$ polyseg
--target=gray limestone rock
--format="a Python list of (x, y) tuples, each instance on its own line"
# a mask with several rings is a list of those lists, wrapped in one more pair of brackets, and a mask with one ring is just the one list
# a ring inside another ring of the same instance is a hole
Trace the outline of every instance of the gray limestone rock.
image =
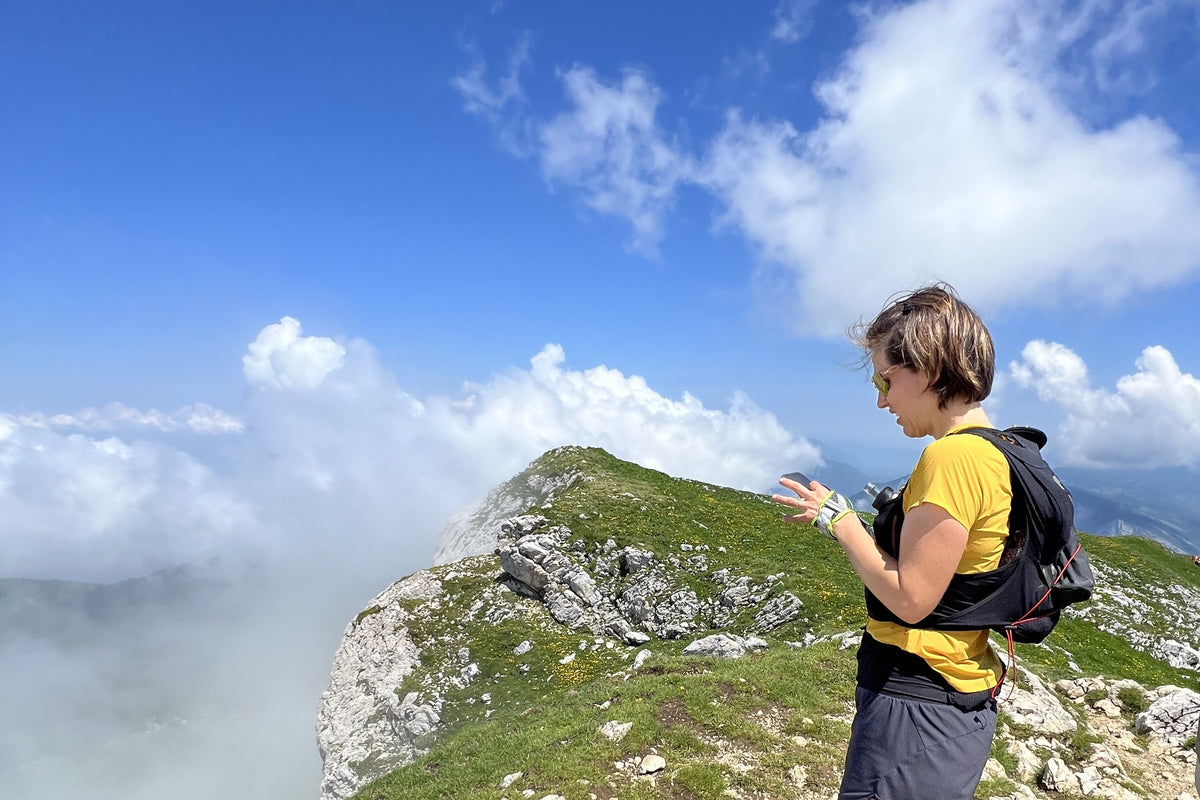
[(1200, 651), (1184, 643), (1171, 639), (1164, 639), (1155, 645), (1152, 652), (1155, 657), (1165, 661), (1173, 667), (1194, 670), (1200, 670)]
[(564, 591), (552, 588), (546, 591), (542, 599), (551, 616), (557, 621), (572, 629), (580, 629), (586, 627), (585, 610), (580, 604), (573, 602)]
[(665, 769), (667, 764), (664, 758), (656, 754), (651, 754), (642, 758), (638, 765), (638, 770), (639, 774), (651, 774), (659, 772)]
[(629, 732), (633, 726), (633, 722), (624, 723), (613, 720), (603, 723), (598, 729), (599, 733), (606, 738), (619, 743)]
[(1047, 791), (1064, 793), (1079, 791), (1079, 781), (1063, 760), (1057, 757), (1053, 757), (1047, 762), (1039, 780), (1040, 786)]
[(1090, 767), (1103, 776), (1125, 778), (1127, 774), (1123, 763), (1119, 755), (1113, 748), (1097, 743), (1093, 743), (1090, 748), (1090, 754), (1084, 763), (1084, 767)]
[[(731, 634), (721, 633), (707, 636), (694, 641), (684, 649), (683, 654), (727, 658), (738, 658), (746, 654), (751, 647), (747, 639)], [(759, 638), (754, 644), (763, 641)]]
[(1008, 776), (1004, 767), (1000, 762), (993, 758), (989, 758), (985, 764), (982, 774), (982, 780), (998, 779), (1007, 778)]
[(1015, 761), (1015, 777), (1024, 782), (1031, 782), (1037, 777), (1043, 767), (1043, 761), (1027, 743), (1017, 740), (1008, 741), (1008, 748)]
[(506, 572), (535, 591), (540, 593), (550, 584), (551, 580), (550, 576), (542, 566), (516, 551), (510, 550), (501, 550), (500, 555), (501, 564)]
[[(1011, 689), (1007, 688), (1003, 689), (1004, 703), (1003, 708), (1014, 722), (1029, 726), (1039, 733), (1051, 736), (1058, 736), (1076, 731), (1077, 725), (1075, 718), (1065, 710), (1058, 699), (1035, 674), (1022, 669), (1020, 673), (1020, 686)], [(1014, 676), (1010, 674), (1008, 680), (1015, 680)]]
[(1200, 717), (1200, 694), (1193, 690), (1179, 688), (1155, 700), (1147, 710), (1136, 716), (1134, 728), (1135, 732), (1156, 738), (1173, 747), (1179, 747), (1197, 733), (1197, 722)]
[(586, 571), (580, 569), (570, 573), (566, 577), (567, 584), (581, 600), (589, 606), (597, 606), (603, 599), (596, 586), (595, 582)]
[(625, 547), (620, 554), (620, 560), (621, 568), (624, 573), (632, 575), (651, 565), (655, 560), (653, 553), (633, 547)]
[(800, 614), (803, 604), (799, 598), (790, 592), (786, 592), (767, 602), (755, 616), (752, 626), (752, 630), (765, 633), (770, 631), (797, 618)]
[(549, 504), (560, 494), (573, 486), (583, 476), (578, 472), (545, 475), (537, 472), (537, 462), (533, 462), (527, 470), (490, 490), (485, 497), (460, 511), (448, 522), (439, 534), (434, 559), (434, 565), (448, 564), (472, 555), (482, 555), (492, 551), (500, 524), (505, 520), (528, 509)]
[(735, 609), (749, 605), (752, 601), (751, 588), (751, 579), (744, 576), (728, 587), (720, 594), (719, 601), (722, 606)]
[(670, 639), (678, 638), (696, 628), (696, 618), (700, 609), (699, 599), (694, 591), (689, 589), (675, 591), (663, 602), (654, 607), (654, 618), (660, 637)]
[(441, 582), (423, 570), (399, 581), (374, 598), (366, 611), (348, 626), (332, 664), (330, 684), (319, 701), (317, 727), (318, 748), (323, 762), (322, 800), (339, 800), (353, 794), (366, 783), (422, 755), (421, 738), (433, 731), (440, 722), (440, 697), (421, 698), (413, 692), (400, 699), (395, 690), (420, 660), (420, 651), (410, 639), (403, 623), (402, 601), (434, 599), (442, 593)]

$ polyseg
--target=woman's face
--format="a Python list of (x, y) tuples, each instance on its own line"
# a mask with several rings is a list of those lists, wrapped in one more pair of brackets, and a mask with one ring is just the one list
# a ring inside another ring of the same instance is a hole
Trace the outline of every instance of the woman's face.
[(880, 376), (887, 387), (886, 396), (881, 390), (877, 396), (877, 406), (894, 414), (905, 435), (911, 438), (919, 438), (933, 434), (935, 417), (938, 410), (938, 397), (930, 388), (928, 380), (920, 373), (912, 369), (891, 364), (881, 351), (872, 351), (871, 360), (876, 375)]

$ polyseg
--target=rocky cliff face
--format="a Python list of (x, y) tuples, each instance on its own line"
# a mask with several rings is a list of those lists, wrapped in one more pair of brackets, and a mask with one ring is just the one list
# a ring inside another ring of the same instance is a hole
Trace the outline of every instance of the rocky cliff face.
[(322, 797), (350, 797), (364, 782), (411, 762), (422, 751), (420, 740), (435, 731), (439, 721), (440, 702), (436, 696), (422, 703), (415, 692), (401, 696), (396, 690), (420, 662), (421, 650), (408, 633), (414, 610), (423, 615), (432, 614), (443, 591), (441, 580), (424, 570), (395, 583), (372, 600), (372, 605), (349, 625), (334, 659), (329, 688), (321, 695), (316, 732), (323, 764)]
[[(821, 555), (811, 553), (782, 562), (771, 556), (772, 537), (706, 535), (715, 520), (732, 518), (715, 488), (661, 477), (641, 487), (613, 474), (594, 452), (572, 448), (547, 454), (554, 467), (534, 462), (519, 483), (493, 491), (494, 507), (472, 511), (483, 531), (458, 524), (444, 553), (479, 549), (476, 541), (487, 536), (492, 551), (410, 575), (382, 592), (347, 628), (318, 712), (318, 740), (324, 764), (323, 799), (344, 798), (435, 748), (445, 733), (508, 708), (529, 691), (560, 693), (591, 679), (617, 686), (648, 666), (661, 651), (697, 658), (749, 658), (751, 654), (858, 641), (830, 607), (859, 602), (817, 568)], [(1148, 685), (1128, 677), (1080, 676), (1049, 685), (1030, 669), (1019, 669), (1019, 687), (1005, 692), (1000, 738), (1006, 758), (990, 764), (987, 777), (1009, 797), (1074, 796), (1117, 798), (1187, 797), (1197, 758), (1192, 751), (1200, 712), (1200, 695), (1188, 688)], [(1195, 668), (1188, 644), (1157, 632), (1147, 588), (1119, 585), (1120, 569), (1102, 564), (1098, 573), (1107, 577), (1096, 609), (1084, 612), (1176, 667)], [(1195, 589), (1180, 583), (1168, 590), (1178, 612), (1166, 622), (1194, 644), (1200, 617)], [(826, 797), (830, 782), (797, 770), (789, 779), (793, 797)], [(666, 758), (657, 752), (614, 765), (610, 786), (645, 778), (643, 757)], [(632, 722), (612, 718), (603, 737), (624, 736)], [(531, 497), (540, 513), (502, 516)], [(745, 495), (737, 513), (750, 514), (761, 501)], [(640, 535), (629, 535), (630, 521), (653, 517)], [(750, 755), (730, 770), (755, 769)], [(521, 787), (514, 767), (505, 786)], [(707, 517), (692, 510), (711, 506)]]
[(434, 565), (451, 563), (466, 557), (490, 553), (495, 547), (495, 536), (500, 524), (506, 519), (552, 503), (555, 497), (572, 487), (582, 474), (577, 465), (570, 463), (570, 449), (560, 452), (554, 450), (537, 460), (521, 473), (490, 490), (485, 497), (457, 513), (440, 532), (434, 558)]

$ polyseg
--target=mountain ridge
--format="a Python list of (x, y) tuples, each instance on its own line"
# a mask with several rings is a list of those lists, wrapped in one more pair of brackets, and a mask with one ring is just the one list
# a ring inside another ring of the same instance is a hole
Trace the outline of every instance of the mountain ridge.
[[(665, 476), (592, 449), (562, 447), (543, 456), (497, 496), (523, 496), (531, 475), (574, 475), (523, 515), (507, 518), (481, 538), (494, 537), (492, 551), (420, 571), (386, 589), (348, 625), (318, 716), (326, 798), (506, 797), (510, 785), (567, 798), (760, 796), (825, 798), (837, 782), (853, 679), (852, 644), (862, 620), (861, 587), (837, 547), (805, 526), (785, 526), (776, 507), (761, 495)], [(1145, 715), (1172, 702), (1200, 712), (1200, 696), (1191, 691), (1200, 657), (1200, 592), (1191, 562), (1147, 540), (1086, 537), (1100, 581), (1095, 602), (1065, 618), (1047, 645), (1018, 648), (1019, 689), (1014, 689), (984, 797), (1036, 797), (1048, 770), (1080, 788), (1104, 786), (1111, 796), (1149, 797), (1146, 776), (1102, 774), (1088, 743), (1102, 740), (1106, 758), (1136, 769), (1159, 769), (1121, 744)], [(1147, 733), (1153, 756), (1176, 764), (1167, 785), (1179, 785), (1180, 768), (1196, 763), (1183, 745)], [(728, 660), (690, 652), (712, 634), (743, 658)], [(666, 774), (642, 769), (651, 755), (672, 765)], [(787, 764), (765, 754), (782, 746)], [(629, 732), (618, 740), (605, 734), (627, 725)], [(1099, 720), (1114, 708), (1116, 723)]]

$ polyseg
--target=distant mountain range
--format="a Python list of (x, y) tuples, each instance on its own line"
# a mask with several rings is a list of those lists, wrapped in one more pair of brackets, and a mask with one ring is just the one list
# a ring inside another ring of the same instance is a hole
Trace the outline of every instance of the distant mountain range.
[(183, 565), (160, 570), (145, 576), (107, 584), (60, 580), (0, 578), (0, 646), (24, 636), (68, 649), (82, 646), (126, 632), (136, 633), (148, 625), (169, 621), (173, 627), (182, 627), (196, 620), (235, 615), (250, 583), (243, 576), (234, 580), (221, 566), (210, 565)]
[(1200, 476), (1195, 471), (1181, 468), (1152, 470), (1124, 471), (1066, 468), (1059, 471), (1060, 477), (1072, 491), (1076, 505), (1076, 528), (1101, 535), (1136, 535), (1154, 539), (1174, 550), (1184, 553), (1200, 553), (1200, 529), (1196, 526), (1200, 516), (1200, 497), (1196, 490)]
[[(1055, 470), (1073, 494), (1076, 508), (1076, 526), (1079, 530), (1103, 536), (1128, 535), (1150, 538), (1180, 553), (1200, 553), (1200, 473), (1184, 468), (1168, 468), (1152, 470), (1108, 470), (1073, 468)], [(823, 466), (812, 471), (810, 477), (845, 494), (862, 510), (871, 510), (869, 497), (862, 490), (867, 483), (898, 488), (906, 481), (906, 475), (883, 478), (869, 475), (855, 466), (839, 461), (828, 460)]]

